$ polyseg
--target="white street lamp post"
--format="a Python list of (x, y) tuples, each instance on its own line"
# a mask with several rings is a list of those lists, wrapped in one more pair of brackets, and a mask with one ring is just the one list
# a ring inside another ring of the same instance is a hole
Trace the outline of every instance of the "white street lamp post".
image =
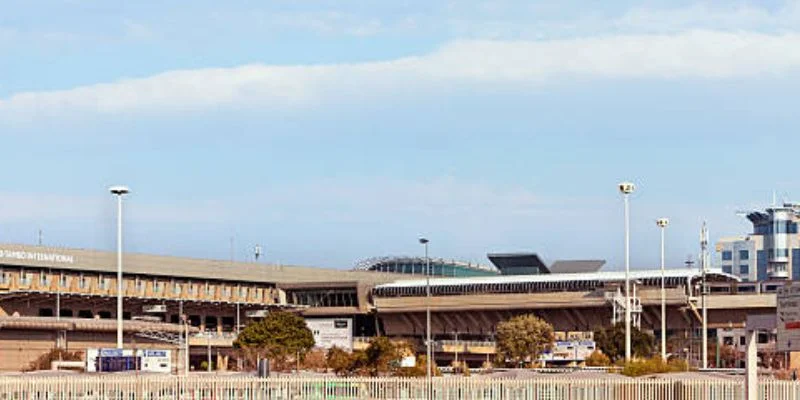
[(669, 223), (668, 218), (660, 218), (655, 222), (661, 231), (661, 356), (664, 361), (666, 361), (666, 305), (665, 280), (665, 230)]
[(701, 236), (702, 264), (701, 284), (702, 318), (702, 349), (701, 347), (702, 368), (708, 368), (708, 336), (707, 301), (707, 293), (706, 274), (710, 264), (708, 248), (708, 229), (704, 220), (703, 224)]
[(113, 186), (108, 190), (113, 194), (117, 196), (117, 285), (118, 283), (117, 292), (117, 349), (123, 349), (123, 286), (122, 263), (122, 197), (131, 191), (125, 186)]
[(624, 198), (624, 225), (625, 237), (624, 241), (625, 255), (625, 359), (628, 363), (631, 359), (631, 309), (630, 286), (630, 274), (629, 251), (630, 244), (629, 207), (629, 196), (635, 189), (635, 184), (628, 182), (621, 182), (618, 187)]
[(431, 339), (431, 310), (430, 303), (431, 299), (430, 286), (430, 261), (428, 253), (428, 246), (429, 240), (423, 237), (419, 239), (419, 243), (423, 245), (425, 250), (426, 272), (426, 349), (426, 373), (428, 385), (428, 389), (430, 392), (430, 386), (432, 382), (432, 362)]

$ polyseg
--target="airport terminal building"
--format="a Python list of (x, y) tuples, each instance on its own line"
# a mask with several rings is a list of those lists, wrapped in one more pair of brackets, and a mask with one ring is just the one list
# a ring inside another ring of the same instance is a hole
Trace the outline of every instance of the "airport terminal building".
[[(548, 265), (535, 253), (489, 254), (490, 267), (432, 258), (431, 300), (425, 298), (424, 259), (409, 257), (388, 257), (362, 262), (353, 271), (248, 262), (236, 262), (125, 253), (123, 257), (124, 335), (125, 349), (170, 349), (174, 370), (183, 368), (186, 347), (181, 340), (188, 337), (189, 363), (196, 369), (212, 355), (217, 369), (235, 368), (232, 344), (240, 328), (276, 308), (301, 313), (320, 339), (328, 329), (342, 329), (344, 334), (328, 340), (350, 341), (352, 348), (363, 348), (368, 338), (379, 334), (413, 341), (421, 351), (425, 325), (425, 306), (430, 303), (436, 362), (444, 366), (454, 357), (478, 364), (494, 354), (493, 334), (497, 323), (520, 313), (534, 313), (553, 324), (560, 339), (583, 340), (597, 326), (610, 324), (624, 313), (625, 302), (621, 300), (624, 273), (599, 271), (604, 262), (595, 260), (557, 261)], [(35, 358), (56, 347), (86, 354), (91, 349), (110, 349), (116, 346), (116, 253), (100, 251), (0, 243), (0, 371), (22, 370)], [(774, 312), (776, 284), (742, 283), (736, 276), (712, 270), (706, 276), (712, 289), (708, 300), (710, 329), (742, 328), (748, 311)], [(683, 268), (666, 272), (669, 334), (676, 352), (694, 345), (699, 324), (698, 297), (701, 273)], [(634, 323), (646, 330), (656, 331), (660, 326), (660, 272), (651, 270), (632, 273), (636, 293), (631, 304)]]

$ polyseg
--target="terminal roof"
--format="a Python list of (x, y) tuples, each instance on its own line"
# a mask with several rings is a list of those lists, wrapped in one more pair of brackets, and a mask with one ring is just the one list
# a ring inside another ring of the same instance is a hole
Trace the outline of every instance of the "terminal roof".
[[(430, 286), (437, 286), (474, 285), (487, 284), (528, 283), (584, 281), (617, 282), (623, 282), (626, 274), (622, 271), (609, 271), (607, 272), (579, 273), (503, 276), (496, 276), (461, 278), (430, 278)], [(693, 269), (672, 269), (665, 271), (664, 278), (675, 278), (696, 279), (701, 277), (701, 272)], [(376, 286), (376, 288), (400, 288), (423, 287), (427, 284), (425, 279), (418, 279), (393, 282)], [(657, 279), (661, 277), (661, 270), (639, 270), (630, 272), (630, 280)], [(739, 281), (738, 277), (723, 272), (719, 269), (711, 269), (707, 274), (708, 280)]]

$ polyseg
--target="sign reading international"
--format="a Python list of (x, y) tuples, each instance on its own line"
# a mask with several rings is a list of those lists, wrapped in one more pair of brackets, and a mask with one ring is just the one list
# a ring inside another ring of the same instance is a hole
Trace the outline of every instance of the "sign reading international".
[(790, 283), (785, 286), (778, 289), (777, 296), (777, 351), (800, 351), (800, 285), (795, 285)]
[(0, 249), (0, 258), (27, 261), (32, 261), (56, 263), (73, 264), (74, 262), (74, 256), (54, 253), (32, 252), (19, 250)]

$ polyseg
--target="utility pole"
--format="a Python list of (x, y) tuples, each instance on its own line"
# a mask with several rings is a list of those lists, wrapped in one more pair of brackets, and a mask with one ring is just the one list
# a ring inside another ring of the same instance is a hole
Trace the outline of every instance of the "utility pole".
[(631, 362), (631, 308), (632, 307), (630, 293), (630, 227), (629, 196), (635, 189), (635, 184), (628, 182), (623, 182), (618, 185), (619, 191), (623, 194), (624, 202), (624, 228), (625, 234), (624, 238), (625, 260), (625, 362)]
[(666, 352), (666, 304), (665, 281), (665, 230), (669, 223), (668, 218), (661, 218), (656, 221), (657, 226), (660, 228), (661, 238), (661, 250), (660, 254), (661, 268), (661, 354), (662, 360), (667, 361)]
[(431, 398), (432, 382), (432, 366), (433, 362), (432, 358), (431, 327), (431, 306), (430, 277), (430, 262), (428, 248), (429, 240), (423, 237), (418, 240), (424, 247), (426, 267), (426, 337), (425, 346), (426, 344), (426, 374), (428, 391), (426, 396), (429, 400)]
[(211, 342), (211, 331), (207, 329), (206, 333), (207, 335), (207, 372), (211, 372), (212, 370), (212, 363)]
[(61, 285), (63, 277), (63, 272), (59, 273), (58, 281), (56, 285), (56, 319), (60, 321), (61, 307)]
[(702, 346), (701, 350), (702, 364), (702, 368), (708, 368), (708, 338), (707, 315), (707, 292), (706, 275), (709, 261), (708, 258), (708, 229), (705, 221), (704, 220), (701, 235), (701, 262), (702, 266), (701, 279), (701, 295), (702, 317)]
[(113, 186), (108, 190), (117, 197), (117, 349), (123, 349), (123, 293), (124, 287), (123, 282), (122, 249), (123, 249), (122, 238), (122, 197), (130, 192), (129, 188), (122, 186)]

